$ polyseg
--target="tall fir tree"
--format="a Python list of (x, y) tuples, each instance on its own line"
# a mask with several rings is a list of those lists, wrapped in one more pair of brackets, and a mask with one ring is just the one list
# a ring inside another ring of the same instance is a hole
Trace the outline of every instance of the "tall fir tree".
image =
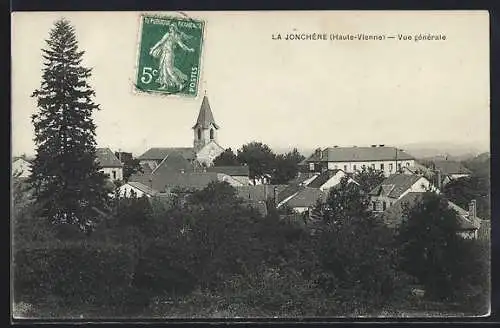
[(32, 173), (29, 180), (33, 188), (37, 203), (42, 215), (57, 223), (77, 224), (84, 231), (94, 223), (94, 208), (100, 208), (107, 200), (107, 193), (105, 189), (105, 175), (99, 171), (100, 168), (96, 160), (95, 126), (91, 114), (100, 107), (93, 100), (95, 93), (86, 81), (91, 75), (91, 70), (80, 65), (84, 51), (79, 51), (74, 28), (65, 18), (56, 21), (47, 41), (48, 48), (43, 49), (44, 67), (42, 71), (41, 87), (33, 92), (32, 97), (36, 97), (38, 110), (32, 117), (35, 133), (36, 154), (32, 167)]

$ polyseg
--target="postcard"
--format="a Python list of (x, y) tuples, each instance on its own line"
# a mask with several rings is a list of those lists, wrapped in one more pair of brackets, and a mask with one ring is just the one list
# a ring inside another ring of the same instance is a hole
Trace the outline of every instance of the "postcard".
[(332, 322), (339, 318), (482, 318), (490, 314), (490, 144), (489, 15), (484, 11), (189, 11), (185, 12), (13, 12), (12, 17), (12, 150), (11, 154), (12, 320), (117, 320), (173, 319), (208, 320), (267, 318), (271, 320), (319, 318)]

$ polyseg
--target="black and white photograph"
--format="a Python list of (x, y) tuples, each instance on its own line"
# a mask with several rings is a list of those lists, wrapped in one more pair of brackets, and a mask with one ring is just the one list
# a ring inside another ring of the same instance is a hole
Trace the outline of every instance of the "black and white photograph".
[(160, 320), (354, 318), (477, 318), (491, 315), (490, 232), (490, 94), (489, 15), (487, 11), (435, 11), (129, 11), (15, 12), (11, 14), (11, 320)]

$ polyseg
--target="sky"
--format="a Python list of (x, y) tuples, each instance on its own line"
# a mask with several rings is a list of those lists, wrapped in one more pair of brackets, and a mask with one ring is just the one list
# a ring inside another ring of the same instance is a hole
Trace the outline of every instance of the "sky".
[[(327, 12), (185, 12), (189, 17), (203, 19), (205, 24), (200, 90), (197, 99), (136, 93), (133, 88), (140, 32), (140, 15), (147, 12), (17, 12), (12, 14), (12, 154), (34, 154), (34, 130), (29, 117), (37, 110), (35, 99), (29, 95), (41, 85), (42, 50), (54, 22), (61, 17), (67, 18), (75, 28), (80, 50), (84, 50), (83, 64), (94, 70), (89, 82), (96, 92), (95, 101), (103, 108), (94, 115), (98, 146), (140, 154), (151, 147), (173, 147), (192, 146), (193, 136), (192, 126), (196, 120), (203, 96), (206, 91), (216, 122), (220, 127), (217, 140), (222, 147), (237, 149), (250, 141), (260, 141), (277, 148), (291, 147), (308, 148), (378, 144), (393, 145), (437, 142), (473, 146), (489, 150), (489, 36), (488, 15), (487, 11), (419, 12)], [(397, 38), (380, 41), (283, 40), (288, 33), (386, 34)], [(413, 36), (427, 33), (445, 35), (446, 40), (420, 41), (398, 39), (398, 34)], [(179, 12), (161, 12), (166, 16), (183, 17)]]

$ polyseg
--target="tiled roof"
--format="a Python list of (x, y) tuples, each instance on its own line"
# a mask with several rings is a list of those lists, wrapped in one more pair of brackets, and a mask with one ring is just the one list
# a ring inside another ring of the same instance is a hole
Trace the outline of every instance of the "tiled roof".
[(285, 188), (278, 194), (277, 198), (277, 202), (280, 203), (287, 199), (289, 197), (293, 195), (305, 187), (297, 185), (289, 185), (289, 186)]
[(415, 175), (405, 174), (393, 174), (388, 177), (379, 185), (370, 191), (369, 195), (376, 196), (382, 195), (393, 198), (398, 198), (419, 180), (423, 178), (423, 177)]
[(457, 174), (471, 174), (471, 171), (462, 165), (460, 162), (456, 161), (438, 160), (436, 160), (432, 162), (434, 164), (436, 169), (440, 170), (442, 174), (446, 175)]
[(154, 196), (159, 193), (141, 182), (132, 181), (127, 183), (133, 187), (138, 189), (144, 193), (151, 196)]
[(175, 152), (182, 154), (182, 156), (188, 160), (192, 160), (196, 158), (195, 150), (191, 147), (158, 147), (156, 148), (151, 148), (145, 152), (145, 153), (138, 157), (139, 160), (162, 160), (168, 155)]
[(100, 166), (103, 167), (123, 167), (123, 165), (115, 155), (109, 148), (97, 148), (96, 151), (96, 156)]
[(188, 189), (194, 189), (198, 190), (207, 187), (209, 183), (218, 181), (218, 173), (202, 173), (166, 174), (156, 178), (153, 182), (153, 186), (158, 187), (154, 189), (162, 191), (166, 189), (173, 189), (177, 188)]
[(313, 207), (317, 202), (319, 200), (323, 201), (326, 197), (326, 193), (325, 193), (320, 190), (316, 188), (303, 187), (290, 199), (285, 203), (290, 207), (294, 208), (299, 207)]
[(207, 168), (207, 172), (212, 172), (223, 173), (232, 176), (249, 176), (249, 167), (247, 166), (212, 166), (214, 167), (209, 167)]
[(327, 170), (323, 172), (310, 183), (309, 182), (308, 187), (315, 188), (319, 188), (322, 186), (329, 180), (333, 177), (340, 171), (343, 171), (339, 169), (334, 169), (336, 170)]
[(394, 147), (333, 147), (327, 148), (318, 153), (313, 153), (305, 162), (315, 162), (319, 161), (324, 162), (332, 162), (373, 161), (398, 160), (411, 160), (415, 158), (402, 150), (400, 150)]
[(153, 170), (152, 174), (162, 174), (165, 172), (172, 172), (172, 171), (180, 173), (183, 171), (186, 173), (190, 172), (194, 172), (195, 169), (193, 164), (188, 160), (179, 152), (172, 152), (166, 156), (162, 162)]
[(196, 124), (193, 127), (193, 129), (199, 126), (205, 129), (209, 128), (211, 124), (212, 125), (217, 129), (220, 127), (216, 124), (210, 107), (207, 96), (204, 96), (197, 120)]

